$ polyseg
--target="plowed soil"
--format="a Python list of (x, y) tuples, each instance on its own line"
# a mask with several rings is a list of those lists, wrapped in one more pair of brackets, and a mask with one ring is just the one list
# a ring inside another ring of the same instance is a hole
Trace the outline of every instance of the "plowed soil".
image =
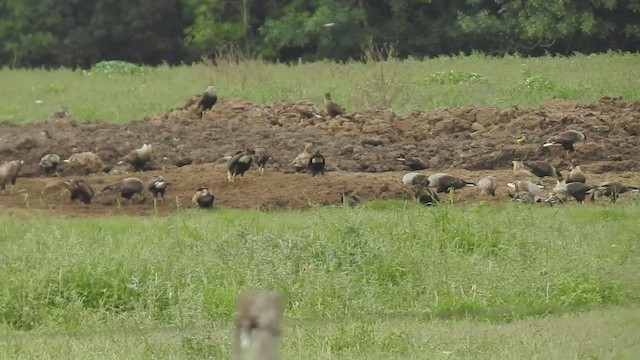
[[(513, 180), (511, 160), (545, 160), (567, 173), (571, 163), (579, 163), (591, 184), (606, 180), (620, 180), (629, 185), (639, 185), (640, 179), (636, 172), (640, 153), (640, 101), (630, 102), (608, 96), (590, 104), (552, 99), (537, 109), (503, 109), (468, 107), (427, 111), (416, 110), (401, 116), (382, 108), (366, 108), (332, 119), (310, 102), (279, 102), (262, 106), (239, 99), (222, 99), (201, 119), (194, 110), (197, 97), (193, 97), (182, 107), (123, 125), (76, 122), (72, 114), (53, 113), (47, 121), (24, 125), (0, 123), (0, 162), (16, 159), (25, 161), (13, 192), (0, 193), (0, 214), (30, 214), (34, 212), (64, 216), (86, 216), (123, 214), (144, 215), (156, 213), (164, 214), (191, 207), (191, 197), (196, 186), (206, 186), (214, 191), (217, 206), (270, 210), (307, 208), (311, 206), (339, 203), (342, 191), (354, 191), (364, 200), (397, 198), (410, 199), (413, 191), (401, 184), (401, 177), (411, 169), (397, 159), (401, 154), (420, 158), (426, 167), (423, 173), (446, 172), (474, 182), (486, 175), (495, 175), (501, 186), (495, 198), (488, 199), (480, 196), (475, 188), (467, 188), (457, 191), (454, 198), (459, 203), (478, 201), (507, 201), (505, 182)], [(172, 182), (163, 201), (154, 206), (150, 196), (144, 203), (118, 203), (113, 195), (97, 195), (90, 205), (70, 203), (63, 189), (41, 190), (49, 183), (80, 176), (71, 169), (61, 167), (60, 177), (46, 177), (37, 164), (44, 154), (55, 153), (65, 160), (74, 152), (92, 151), (100, 156), (108, 172), (82, 176), (96, 191), (125, 177), (135, 176), (144, 180), (159, 173)], [(226, 159), (237, 151), (249, 147), (264, 147), (272, 157), (263, 176), (253, 168), (233, 183), (226, 182)], [(308, 174), (294, 174), (290, 162), (302, 151), (305, 142), (311, 142), (327, 159), (327, 172), (325, 176), (312, 177)], [(587, 142), (576, 144), (576, 153), (567, 157), (561, 148), (540, 146), (551, 136), (567, 129), (581, 130), (587, 135)], [(137, 173), (118, 163), (129, 152), (145, 143), (153, 144), (153, 159), (145, 171)], [(528, 134), (526, 142), (520, 145), (513, 140), (523, 132)], [(553, 179), (546, 179), (549, 188), (556, 183)]]

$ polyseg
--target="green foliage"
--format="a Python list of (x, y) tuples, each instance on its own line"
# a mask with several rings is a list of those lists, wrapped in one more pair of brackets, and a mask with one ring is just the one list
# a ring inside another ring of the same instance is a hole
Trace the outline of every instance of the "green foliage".
[(421, 81), (430, 84), (450, 85), (459, 84), (485, 83), (487, 82), (487, 78), (474, 72), (458, 72), (451, 70), (447, 72), (439, 72), (428, 75), (426, 78), (419, 80)]
[(102, 61), (93, 65), (88, 71), (83, 71), (83, 74), (88, 75), (94, 75), (92, 74), (110, 76), (115, 74), (122, 75), (138, 75), (143, 74), (149, 72), (153, 68), (141, 66), (125, 61), (111, 60), (109, 61)]

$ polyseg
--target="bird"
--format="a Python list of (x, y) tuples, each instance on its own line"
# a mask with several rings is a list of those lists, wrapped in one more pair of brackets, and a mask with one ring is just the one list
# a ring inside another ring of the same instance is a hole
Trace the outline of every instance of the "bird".
[(318, 151), (317, 151), (309, 158), (308, 163), (308, 167), (310, 174), (311, 172), (312, 177), (314, 177), (319, 174), (324, 176), (325, 166), (325, 159), (323, 155)]
[(71, 179), (67, 181), (62, 181), (62, 184), (66, 187), (69, 192), (69, 200), (72, 202), (79, 200), (85, 204), (90, 204), (94, 196), (94, 191), (92, 187), (82, 179)]
[(567, 130), (560, 133), (549, 138), (543, 145), (543, 147), (557, 146), (561, 146), (565, 150), (567, 155), (571, 152), (575, 152), (574, 144), (577, 142), (582, 142), (586, 141), (586, 137), (584, 133), (576, 130)]
[(195, 191), (192, 198), (192, 202), (193, 206), (198, 208), (205, 209), (209, 209), (213, 208), (214, 200), (214, 195), (208, 188), (204, 187), (198, 187)]
[(227, 166), (228, 169), (227, 174), (227, 181), (234, 182), (236, 176), (238, 175), (243, 176), (245, 172), (249, 169), (252, 163), (255, 152), (254, 149), (238, 150), (235, 155), (229, 159)]
[(428, 177), (429, 187), (436, 187), (436, 193), (449, 193), (452, 189), (457, 190), (465, 187), (476, 186), (476, 184), (472, 182), (469, 182), (445, 173), (435, 173)]
[(544, 201), (552, 205), (559, 203), (566, 203), (570, 196), (575, 198), (578, 203), (583, 203), (589, 193), (590, 194), (595, 190), (594, 187), (581, 182), (574, 182), (566, 183), (565, 180), (557, 180), (557, 184), (552, 191), (548, 199)]
[(396, 159), (396, 160), (401, 162), (406, 166), (412, 171), (423, 170), (427, 168), (427, 166), (419, 157), (409, 156), (405, 156), (405, 154), (399, 154), (399, 155)]
[(67, 159), (62, 162), (69, 164), (72, 168), (81, 170), (82, 174), (86, 176), (92, 173), (102, 172), (104, 168), (104, 164), (98, 155), (92, 152), (80, 152), (72, 155)]
[(19, 160), (13, 160), (3, 163), (0, 167), (0, 191), (4, 191), (7, 184), (11, 184), (10, 193), (13, 193), (13, 189), (15, 185), (17, 178), (19, 177), (21, 168), (25, 161)]
[(436, 205), (440, 200), (437, 194), (431, 189), (427, 186), (424, 186), (421, 184), (415, 186), (414, 196), (416, 201), (417, 202), (423, 205), (428, 206)]
[(342, 205), (346, 205), (350, 207), (353, 207), (358, 205), (362, 203), (362, 201), (361, 197), (357, 195), (355, 191), (350, 190), (346, 190), (341, 193), (341, 199), (340, 204)]
[(152, 152), (152, 145), (145, 143), (139, 149), (135, 149), (130, 152), (125, 156), (123, 161), (133, 166), (134, 171), (138, 172), (143, 170), (146, 164), (151, 160)]
[(309, 160), (311, 156), (311, 151), (314, 144), (310, 142), (306, 142), (304, 148), (304, 149), (291, 163), (293, 166), (296, 173), (300, 173), (307, 169)]
[(215, 88), (210, 84), (203, 92), (198, 100), (196, 110), (198, 115), (202, 118), (205, 112), (209, 110), (216, 104), (217, 100), (217, 96)]
[(258, 148), (254, 149), (255, 153), (253, 156), (253, 160), (252, 161), (258, 168), (260, 172), (261, 177), (264, 173), (265, 166), (268, 161), (272, 158), (267, 152), (265, 148)]
[(597, 195), (600, 196), (606, 196), (610, 198), (611, 202), (615, 203), (619, 195), (631, 191), (636, 192), (640, 192), (640, 188), (632, 186), (627, 186), (618, 181), (608, 181), (600, 183), (596, 188), (596, 192), (595, 190), (592, 194), (591, 200), (593, 201)]
[(402, 183), (406, 185), (421, 186), (426, 187), (429, 185), (429, 181), (427, 176), (423, 174), (416, 172), (412, 172), (405, 174), (402, 179)]
[(325, 95), (324, 103), (327, 114), (332, 118), (345, 113), (345, 109), (339, 104), (331, 99), (331, 95), (328, 91)]
[(508, 193), (510, 197), (514, 198), (514, 200), (522, 199), (523, 195), (522, 193), (528, 193), (527, 198), (530, 197), (533, 202), (537, 202), (541, 200), (541, 192), (542, 186), (529, 181), (519, 180), (507, 183)]
[(586, 177), (584, 173), (582, 171), (579, 165), (571, 165), (571, 170), (567, 176), (566, 181), (567, 183), (574, 182), (586, 183)]
[(131, 198), (136, 194), (139, 194), (142, 198), (141, 203), (145, 201), (145, 197), (144, 193), (145, 189), (145, 185), (142, 180), (134, 177), (125, 178), (118, 182), (107, 186), (102, 189), (101, 192), (103, 194), (120, 193), (121, 197), (131, 202)]
[(536, 176), (542, 178), (547, 176), (556, 178), (557, 179), (562, 179), (562, 174), (555, 167), (548, 163), (543, 161), (533, 161), (529, 162), (522, 162), (524, 168), (528, 170)]
[(150, 192), (153, 195), (154, 199), (160, 194), (161, 199), (164, 199), (164, 194), (167, 188), (171, 183), (170, 181), (166, 180), (163, 176), (159, 175), (155, 175), (148, 179), (145, 185), (146, 190)]
[(59, 164), (61, 160), (59, 155), (51, 153), (43, 155), (39, 161), (39, 165), (44, 171), (47, 176), (50, 176), (55, 173), (57, 174), (57, 169)]
[(528, 136), (526, 132), (522, 132), (514, 141), (514, 143), (521, 145), (522, 145), (527, 141), (528, 137)]
[(512, 161), (513, 165), (513, 172), (515, 180), (533, 180), (537, 183), (543, 185), (542, 180), (535, 175), (530, 171), (525, 168), (522, 161)]
[(482, 195), (486, 195), (495, 196), (495, 195), (497, 188), (497, 182), (494, 176), (486, 176), (478, 181), (477, 185), (479, 189), (480, 194)]

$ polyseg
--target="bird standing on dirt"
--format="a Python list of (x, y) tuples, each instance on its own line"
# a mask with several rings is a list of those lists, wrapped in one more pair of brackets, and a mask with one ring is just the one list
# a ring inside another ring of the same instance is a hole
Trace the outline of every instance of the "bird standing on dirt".
[(522, 162), (523, 166), (532, 173), (536, 176), (542, 178), (547, 176), (549, 177), (553, 177), (557, 179), (562, 179), (562, 174), (555, 167), (548, 163), (543, 161), (532, 161), (530, 162)]
[(210, 84), (204, 91), (201, 95), (200, 99), (197, 103), (196, 111), (198, 115), (202, 118), (205, 112), (209, 110), (214, 106), (217, 101), (217, 96), (215, 88)]
[(39, 164), (40, 168), (42, 168), (46, 175), (50, 176), (56, 172), (59, 164), (61, 160), (59, 155), (50, 153), (51, 154), (46, 154), (40, 159)]
[(149, 179), (146, 183), (146, 190), (150, 192), (155, 199), (160, 194), (161, 199), (164, 200), (164, 194), (167, 188), (171, 183), (170, 181), (166, 180), (163, 176), (159, 175), (155, 175)]
[(17, 179), (20, 173), (21, 167), (24, 163), (22, 160), (13, 160), (0, 165), (0, 191), (4, 191), (7, 184), (11, 184), (10, 193), (13, 193), (13, 189), (15, 185)]
[(568, 183), (575, 182), (586, 183), (586, 177), (585, 175), (582, 171), (579, 165), (571, 165), (571, 170), (567, 177), (566, 182)]
[(267, 162), (271, 159), (271, 157), (267, 152), (265, 148), (258, 148), (254, 149), (255, 153), (253, 156), (253, 162), (258, 168), (260, 172), (261, 177), (264, 173), (265, 166)]
[(133, 166), (134, 171), (138, 172), (143, 170), (146, 164), (151, 160), (152, 154), (152, 145), (145, 143), (140, 148), (133, 150), (126, 155), (123, 161), (128, 163)]
[(629, 191), (640, 192), (640, 188), (631, 186), (627, 186), (618, 181), (605, 181), (607, 182), (600, 183), (592, 195), (591, 200), (594, 201), (596, 196), (606, 196), (610, 198), (611, 202), (615, 203), (619, 195), (625, 193)]
[(62, 184), (66, 187), (69, 192), (69, 200), (72, 202), (79, 200), (85, 204), (90, 204), (92, 199), (94, 196), (94, 191), (92, 187), (87, 183), (83, 180), (70, 179), (69, 181), (62, 181)]
[(535, 184), (529, 181), (522, 181), (518, 180), (506, 184), (508, 189), (508, 193), (510, 197), (514, 199), (514, 201), (535, 203), (541, 200), (541, 189), (544, 188), (540, 185)]
[(481, 195), (494, 196), (497, 189), (497, 183), (496, 179), (492, 176), (488, 176), (479, 180), (477, 184), (479, 191)]
[(417, 157), (411, 156), (406, 156), (403, 154), (399, 154), (399, 157), (396, 158), (396, 160), (401, 162), (406, 166), (412, 171), (423, 170), (427, 168), (427, 167), (421, 159)]
[(313, 178), (314, 177), (318, 174), (323, 175), (324, 175), (325, 163), (325, 159), (323, 155), (318, 151), (316, 151), (309, 159), (308, 164), (308, 168)]
[(142, 198), (141, 203), (145, 201), (144, 190), (145, 190), (145, 186), (142, 180), (134, 177), (126, 178), (117, 183), (104, 187), (101, 191), (102, 194), (106, 194), (119, 193), (121, 197), (127, 200), (127, 201), (131, 201), (131, 199), (135, 194), (139, 194)]
[(544, 147), (557, 146), (561, 146), (566, 152), (567, 157), (570, 152), (575, 152), (574, 144), (577, 142), (582, 142), (586, 141), (586, 137), (584, 133), (576, 130), (567, 130), (549, 138), (545, 144), (543, 144)]
[(255, 152), (253, 149), (247, 149), (243, 151), (239, 150), (228, 162), (227, 181), (234, 182), (235, 177), (238, 175), (243, 176), (245, 172), (249, 169), (252, 163)]
[(214, 195), (208, 188), (204, 187), (200, 187), (196, 189), (194, 194), (192, 198), (192, 203), (194, 207), (210, 209), (213, 208), (214, 200)]
[(313, 146), (313, 143), (307, 142), (304, 147), (304, 149), (291, 163), (293, 166), (296, 173), (302, 172), (308, 168), (308, 163), (311, 156), (311, 150)]
[(435, 173), (428, 177), (429, 187), (433, 187), (436, 188), (436, 193), (448, 193), (452, 190), (457, 190), (465, 187), (476, 186), (476, 183), (466, 181), (448, 174), (444, 173)]
[(528, 136), (526, 132), (522, 132), (514, 141), (514, 143), (521, 145), (522, 145), (527, 141), (528, 137)]
[(324, 103), (326, 111), (329, 116), (333, 118), (339, 115), (344, 115), (345, 111), (345, 109), (339, 104), (331, 99), (331, 95), (328, 91), (325, 95)]

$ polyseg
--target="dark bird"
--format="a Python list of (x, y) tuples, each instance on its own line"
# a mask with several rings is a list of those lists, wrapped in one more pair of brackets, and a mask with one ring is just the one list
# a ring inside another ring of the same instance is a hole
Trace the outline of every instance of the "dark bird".
[(200, 187), (196, 189), (194, 194), (192, 198), (192, 203), (194, 207), (212, 209), (214, 202), (214, 195), (208, 188), (204, 187)]
[(403, 154), (399, 154), (399, 157), (395, 160), (400, 161), (412, 171), (423, 170), (427, 168), (427, 167), (421, 159), (417, 157), (410, 156), (406, 156)]
[(582, 132), (574, 130), (567, 130), (549, 138), (545, 144), (543, 144), (544, 147), (557, 146), (561, 146), (567, 153), (571, 152), (575, 152), (574, 144), (577, 142), (581, 142), (586, 141), (586, 136)]
[(13, 193), (13, 189), (15, 185), (16, 181), (20, 174), (21, 166), (25, 163), (21, 160), (13, 160), (0, 165), (0, 191), (4, 191), (7, 184), (11, 184), (10, 193)]
[(243, 176), (246, 171), (250, 168), (253, 160), (253, 156), (255, 153), (255, 151), (251, 149), (247, 149), (243, 151), (239, 150), (234, 156), (229, 159), (227, 167), (228, 168), (227, 175), (227, 180), (230, 182), (234, 182), (236, 176), (238, 175)]
[(343, 115), (345, 113), (345, 109), (339, 104), (331, 99), (331, 95), (327, 92), (325, 95), (324, 104), (328, 115), (333, 118), (339, 115)]
[(312, 176), (314, 177), (319, 174), (324, 176), (325, 166), (325, 159), (323, 155), (318, 151), (316, 151), (309, 159), (308, 164), (308, 168)]
[(347, 190), (348, 191), (343, 191), (341, 194), (341, 203), (342, 205), (346, 205), (350, 207), (353, 207), (361, 204), (363, 202), (362, 201), (361, 197), (357, 195), (355, 191)]
[(436, 205), (440, 200), (437, 194), (431, 189), (425, 186), (421, 185), (416, 185), (414, 194), (415, 200), (419, 203), (423, 205), (428, 206)]
[(108, 194), (119, 193), (121, 197), (129, 201), (135, 194), (139, 194), (143, 199), (139, 202), (144, 202), (145, 198), (144, 194), (145, 186), (142, 180), (134, 177), (126, 178), (117, 183), (104, 187), (101, 191), (102, 194)]
[(573, 182), (567, 183), (563, 180), (558, 180), (556, 187), (553, 190), (549, 198), (544, 201), (551, 204), (562, 203), (566, 203), (569, 197), (574, 197), (578, 203), (583, 203), (586, 198), (588, 194), (592, 194), (596, 188), (593, 186), (587, 185), (581, 182)]
[(255, 149), (255, 153), (253, 156), (253, 163), (258, 167), (261, 176), (263, 175), (265, 167), (267, 163), (272, 157), (267, 153), (266, 149), (262, 148), (257, 148)]
[(594, 200), (596, 195), (605, 196), (609, 197), (611, 201), (615, 203), (619, 195), (630, 191), (639, 192), (640, 188), (632, 186), (627, 186), (618, 181), (607, 181), (598, 185), (596, 189), (598, 189), (592, 195), (591, 200)]
[(142, 171), (147, 163), (151, 160), (152, 152), (152, 145), (145, 143), (141, 147), (130, 152), (125, 156), (124, 161), (132, 165), (135, 172), (136, 171)]
[(429, 187), (433, 187), (436, 188), (436, 193), (449, 193), (452, 189), (455, 190), (471, 186), (476, 186), (476, 183), (466, 181), (445, 173), (435, 173), (428, 177)]
[(146, 190), (150, 192), (155, 199), (159, 194), (162, 200), (164, 198), (164, 194), (167, 188), (171, 183), (170, 181), (166, 180), (163, 176), (159, 175), (155, 175), (149, 179), (146, 183)]
[(488, 176), (479, 180), (477, 184), (479, 191), (481, 195), (494, 196), (497, 189), (497, 183), (496, 179), (492, 176)]
[(52, 174), (56, 173), (58, 166), (61, 160), (59, 155), (55, 154), (46, 154), (39, 160), (39, 165), (43, 170), (47, 176), (51, 176)]
[(582, 171), (579, 165), (574, 165), (576, 166), (571, 166), (571, 170), (567, 177), (566, 182), (568, 183), (575, 182), (586, 183), (586, 177), (584, 173)]
[(209, 85), (204, 91), (201, 96), (197, 103), (197, 107), (196, 110), (198, 115), (202, 118), (205, 112), (209, 110), (214, 106), (217, 101), (217, 96), (214, 86)]
[(72, 202), (79, 200), (85, 204), (90, 204), (94, 195), (94, 191), (92, 187), (87, 183), (83, 180), (70, 179), (69, 181), (62, 181), (62, 184), (66, 187), (69, 192), (69, 200)]
[(303, 152), (297, 155), (297, 156), (291, 163), (293, 166), (296, 173), (300, 173), (307, 169), (309, 160), (311, 156), (311, 150), (314, 143), (308, 142), (305, 144)]
[(541, 178), (546, 176), (553, 177), (557, 179), (562, 179), (562, 174), (555, 167), (548, 163), (543, 161), (533, 161), (529, 162), (522, 162), (523, 166), (532, 173), (536, 176)]

